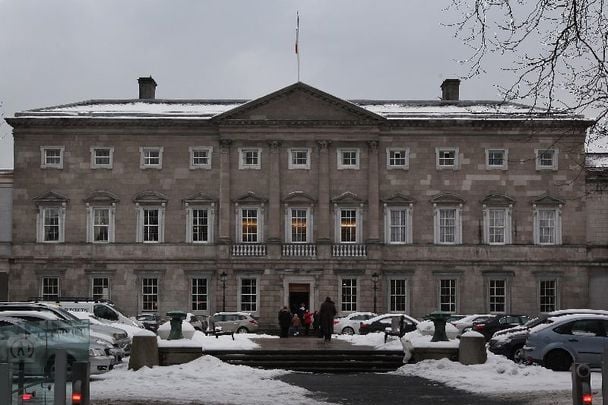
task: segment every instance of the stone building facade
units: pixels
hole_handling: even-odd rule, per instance
[[[96,100],[20,112],[7,120],[14,129],[13,259],[10,268],[10,298],[73,296],[109,297],[128,313],[179,309],[207,314],[224,309],[253,312],[263,325],[274,325],[279,307],[304,302],[314,311],[326,296],[332,297],[343,314],[354,310],[403,311],[418,317],[438,309],[455,313],[506,312],[531,314],[567,307],[608,306],[605,299],[590,297],[592,280],[608,271],[607,232],[598,228],[591,241],[587,231],[597,225],[588,219],[584,159],[585,132],[590,122],[579,116],[538,112],[519,105],[498,102],[458,100],[459,80],[444,81],[442,99],[430,101],[343,100],[299,82],[255,100],[163,100],[154,98],[156,83],[150,78],[141,78],[139,100]],[[607,288],[608,279],[597,278]]]

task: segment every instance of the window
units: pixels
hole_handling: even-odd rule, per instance
[[[191,311],[208,311],[208,286],[206,278],[191,278]]]
[[[164,204],[159,207],[157,206],[138,206],[138,219],[137,242],[150,243],[160,243],[164,242]]]
[[[511,207],[484,207],[483,215],[484,221],[484,238],[486,244],[495,245],[511,244]]]
[[[188,207],[188,224],[187,241],[190,243],[207,243],[211,242],[212,226],[212,211],[210,208],[200,207]]]
[[[289,214],[289,218],[288,243],[309,243],[309,215],[310,217],[309,209],[305,208],[291,208],[288,210]]]
[[[114,242],[114,217],[115,207],[89,207],[88,230],[88,242],[97,243],[105,243]]]
[[[111,298],[110,295],[110,279],[107,277],[95,277],[97,276],[91,278],[91,289],[92,293],[91,295],[94,300],[98,300],[105,299],[107,300]]]
[[[162,169],[162,163],[163,147],[140,147],[140,168],[145,169],[151,168],[154,169]]]
[[[257,207],[242,207],[238,209],[239,217],[237,220],[237,236],[240,243],[262,243],[262,209]]]
[[[113,165],[113,148],[107,147],[92,147],[91,150],[91,169],[111,169]]]
[[[556,245],[561,244],[561,217],[559,208],[535,208],[534,219],[535,223],[534,228],[535,243],[541,245]]]
[[[548,279],[546,280],[539,280],[539,310],[542,314],[542,312],[550,312],[558,310],[558,285],[556,279]]]
[[[456,312],[457,304],[457,296],[456,292],[457,279],[439,279],[439,310],[445,312]]]
[[[388,207],[385,211],[385,239],[387,244],[403,244],[412,243],[411,214],[411,208],[403,207]]]
[[[289,149],[289,156],[288,169],[310,169],[310,149],[306,148],[299,148],[295,149]]]
[[[239,169],[252,169],[257,170],[261,169],[261,148],[239,148]]]
[[[436,165],[437,169],[459,169],[459,159],[458,155],[459,153],[458,148],[445,148],[436,148]]]
[[[558,149],[535,149],[536,159],[536,170],[558,170]]]
[[[359,243],[359,238],[360,228],[358,223],[359,215],[358,209],[354,208],[342,208],[338,210],[338,243]]]
[[[212,147],[189,147],[190,157],[190,169],[211,169],[211,165]]]
[[[348,169],[359,169],[359,148],[350,149],[340,148],[337,151],[337,160],[338,162],[337,167],[339,170]]]
[[[64,232],[65,208],[61,207],[39,207],[39,234],[38,241],[48,243],[59,243],[64,242]]]
[[[351,312],[357,310],[357,278],[343,278],[341,281],[341,311]]]
[[[54,301],[58,300],[60,296],[59,281],[59,277],[43,277],[41,281],[41,297],[43,301]]]
[[[63,164],[64,146],[40,146],[41,154],[41,168],[48,168],[63,169]]]
[[[387,169],[409,169],[409,149],[405,148],[387,148]]]
[[[506,300],[507,296],[506,294],[507,290],[506,285],[507,281],[504,279],[489,279],[488,282],[488,304],[490,313],[506,313]]]
[[[158,278],[142,278],[142,311],[147,312],[158,312],[158,303],[159,299],[158,292]]]
[[[407,279],[390,279],[389,282],[389,312],[407,312]]]
[[[506,170],[508,165],[507,166],[508,158],[508,151],[505,149],[486,149],[486,169],[499,169]]]
[[[258,291],[257,293],[258,282],[257,278],[240,278],[240,310],[248,312],[257,312],[257,307]]]
[[[437,207],[435,210],[435,244],[460,244],[462,239],[461,218],[460,212],[462,208],[442,207]]]

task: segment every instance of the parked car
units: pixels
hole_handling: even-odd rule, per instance
[[[417,325],[420,322],[406,314],[398,313],[388,313],[390,314],[385,314],[374,317],[360,323],[359,334],[365,335],[365,334],[377,332],[384,332],[388,328],[392,328],[392,318],[399,318],[403,315],[405,318],[405,332],[407,332],[415,330]]]
[[[136,316],[136,320],[142,324],[144,328],[153,332],[156,334],[161,323],[161,318],[159,314],[155,313],[141,313]]]
[[[143,325],[138,321],[128,317],[121,312],[117,306],[110,301],[106,300],[80,299],[61,298],[59,300],[53,301],[35,301],[37,302],[56,305],[70,312],[86,312],[92,314],[101,319],[107,320],[111,322],[124,324],[131,327],[136,327],[143,328]]]
[[[486,341],[489,341],[495,332],[509,328],[525,324],[529,319],[529,317],[524,315],[510,314],[502,314],[500,315],[496,315],[484,321],[473,323],[472,330],[483,334]]]
[[[565,310],[560,310],[542,314],[538,317],[529,320],[526,324],[496,332],[490,340],[488,348],[493,354],[503,355],[508,358],[517,362],[526,361],[523,352],[523,348],[529,334],[530,329],[542,324],[552,322],[551,318],[559,317],[572,314],[593,314],[608,315],[608,311],[601,310],[581,309],[569,309]]]
[[[361,322],[377,316],[377,314],[370,312],[354,312],[349,314],[342,317],[339,317],[334,320],[334,332],[340,334],[346,334],[350,335],[357,334],[359,331],[360,324]]]
[[[474,314],[470,315],[466,315],[459,319],[455,320],[447,320],[458,329],[458,334],[462,334],[466,328],[471,328],[475,322],[482,322],[494,317],[496,315],[488,314]]]
[[[226,332],[245,333],[249,333],[257,331],[259,326],[257,321],[250,313],[242,312],[218,312],[212,316],[212,322],[209,322],[209,328],[213,322],[214,328],[221,328],[222,331]]]
[[[210,318],[206,315],[196,315],[188,312],[185,321],[190,323],[195,329],[199,331],[203,331],[207,330],[208,326],[208,318]]]
[[[546,323],[541,324],[531,329],[523,350],[525,356],[528,361],[537,363],[556,371],[567,371],[573,362],[587,363],[592,367],[601,367],[603,351],[608,339],[608,316],[595,314],[573,314],[549,318]]]

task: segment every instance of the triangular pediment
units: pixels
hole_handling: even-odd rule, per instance
[[[565,203],[564,201],[554,197],[547,194],[544,195],[539,197],[539,198],[532,200],[532,204],[537,205],[555,206],[562,205]]]
[[[41,205],[39,204],[51,205],[55,204],[59,205],[67,203],[69,200],[64,196],[60,194],[53,192],[48,192],[44,194],[33,198],[33,200],[36,204]]]
[[[210,205],[215,203],[215,199],[202,192],[198,192],[198,193],[192,195],[182,200],[183,204],[199,204]]]
[[[240,204],[261,205],[263,204],[268,200],[261,197],[260,197],[250,190],[249,192],[235,200],[234,201],[235,203]]]
[[[302,204],[311,205],[317,201],[309,195],[301,191],[295,191],[290,193],[283,199],[283,203],[288,204]]]
[[[332,204],[349,205],[357,205],[364,204],[365,202],[355,194],[351,192],[347,191],[332,199],[331,200]]]
[[[399,193],[397,193],[392,196],[384,199],[381,201],[385,204],[390,205],[403,205],[407,206],[413,204],[415,201],[407,196],[403,194]]]
[[[146,191],[139,193],[135,196],[134,201],[135,203],[144,204],[154,204],[165,203],[168,201],[168,197],[161,193],[154,191]]]
[[[441,193],[436,195],[430,200],[434,204],[457,205],[464,204],[465,200],[463,199],[459,196],[455,194],[447,193]]]
[[[488,206],[509,206],[514,204],[515,200],[507,195],[499,194],[488,194],[481,202],[482,204]]]
[[[86,198],[82,201],[89,204],[105,204],[109,205],[117,203],[120,201],[117,195],[110,192],[104,191],[96,191],[92,193]]]
[[[294,84],[262,97],[251,101],[213,118],[214,121],[223,121],[234,122],[242,121],[247,122],[251,121],[258,122],[297,122],[304,121],[376,123],[386,119],[345,100],[338,98],[301,82]]]

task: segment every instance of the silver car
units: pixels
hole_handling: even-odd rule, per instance
[[[548,319],[546,323],[537,326],[531,329],[523,350],[525,359],[530,362],[534,362],[556,371],[567,371],[573,362],[588,363],[592,368],[601,366],[602,354],[605,346],[608,342],[608,316],[593,314],[573,314]]]
[[[222,331],[226,332],[245,333],[249,333],[257,331],[259,326],[257,320],[253,318],[250,313],[242,312],[220,312],[215,314],[210,318],[209,327],[213,324],[217,330],[218,326]]]
[[[362,322],[377,316],[377,314],[370,312],[354,312],[342,317],[336,318],[334,321],[334,333],[353,335],[358,333],[361,322]]]

